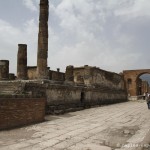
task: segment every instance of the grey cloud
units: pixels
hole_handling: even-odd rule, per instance
[[[145,8],[147,8],[149,2],[145,1],[136,1],[134,0],[130,1],[126,0],[122,1],[103,1],[105,0],[97,1],[88,1],[84,0],[80,1],[73,1],[63,0],[55,9],[54,15],[60,19],[59,26],[63,31],[58,34],[56,29],[52,26],[53,29],[59,36],[58,41],[64,41],[62,42],[57,42],[62,44],[61,54],[63,53],[64,60],[63,61],[61,55],[57,58],[61,57],[62,62],[64,61],[72,62],[69,58],[70,57],[76,56],[73,62],[74,64],[94,64],[101,67],[101,66],[107,69],[119,72],[126,68],[131,69],[138,67],[144,67],[146,60],[141,61],[141,57],[143,57],[143,53],[150,53],[146,50],[149,46],[146,39],[149,39],[149,34],[143,34],[144,28],[149,17]],[[141,17],[141,12],[143,12],[142,15],[145,16],[141,22],[138,21]],[[70,40],[75,42],[70,46]],[[69,56],[67,56],[68,52],[70,52]],[[147,65],[145,67],[148,67],[148,63]],[[141,62],[139,66],[139,62]]]
[[[148,68],[149,58],[149,49],[150,47],[148,39],[150,38],[150,30],[148,26],[150,19],[149,13],[150,3],[146,0],[75,0],[51,0],[50,3],[49,32],[49,59],[48,57],[49,66],[53,69],[59,67],[63,70],[65,70],[66,65],[73,65],[78,66],[87,64],[99,67],[109,71],[120,72],[127,69]],[[36,65],[37,40],[38,28],[38,12],[29,11],[24,13],[28,13],[25,18],[26,18],[22,23],[17,25],[8,19],[9,20],[2,19],[11,30],[7,30],[4,36],[2,29],[0,32],[0,57],[5,57],[10,59],[12,64],[11,67],[11,71],[15,70],[16,64],[17,43],[23,42],[28,44],[28,65]],[[30,0],[31,8],[26,5],[22,6],[22,10],[30,9],[38,9],[39,0]],[[8,57],[11,48],[11,56]],[[11,0],[4,0],[9,2]],[[2,25],[1,23],[0,27],[1,30]]]
[[[36,59],[36,53],[37,37],[33,35],[37,34],[37,27],[34,21],[35,20],[30,20],[25,23],[23,27],[19,28],[17,28],[13,26],[7,22],[0,20],[0,55],[0,59],[6,59],[10,60],[10,72],[15,72],[16,74],[16,69],[17,63],[16,65],[17,59],[17,48],[18,43],[28,44],[28,57],[29,55],[28,63],[31,64],[35,65]]]

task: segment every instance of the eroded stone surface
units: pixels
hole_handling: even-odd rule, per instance
[[[48,24],[49,8],[49,1],[47,0],[40,0],[40,11],[39,22],[39,26],[38,43],[38,47],[37,64],[37,77],[40,79],[47,79],[48,77],[47,61],[48,55]]]
[[[47,116],[47,121],[40,124],[30,126],[18,129],[7,131],[0,131],[0,149],[2,150],[21,149],[26,150],[30,149],[35,150],[39,149],[40,150],[44,149],[51,150],[97,150],[95,149],[102,150],[125,150],[128,148],[127,145],[132,145],[144,143],[147,144],[150,142],[148,137],[150,128],[149,126],[150,122],[150,118],[149,111],[147,108],[146,104],[143,100],[142,102],[130,102],[101,107],[93,108],[58,116]],[[141,148],[133,147],[129,149],[135,150]]]
[[[18,48],[17,63],[17,79],[27,79],[27,45],[25,44],[18,44]]]
[[[0,80],[8,80],[9,78],[9,61],[7,60],[0,60]]]

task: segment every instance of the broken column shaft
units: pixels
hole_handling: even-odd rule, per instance
[[[38,46],[37,63],[37,78],[40,79],[47,79],[48,77],[47,59],[48,57],[48,24],[49,8],[49,1],[47,0],[40,0],[40,9],[39,26],[38,42]]]
[[[18,44],[18,48],[17,63],[17,79],[22,79],[23,80],[27,79],[27,45],[25,44]]]
[[[8,80],[9,78],[9,61],[7,60],[0,60],[0,80]]]

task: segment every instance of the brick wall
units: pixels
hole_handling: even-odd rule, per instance
[[[0,130],[5,129],[7,129],[21,126],[35,123],[44,121],[45,111],[45,104],[46,100],[43,98],[0,98]]]

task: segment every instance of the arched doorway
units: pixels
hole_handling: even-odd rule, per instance
[[[148,74],[150,79],[150,69],[143,69],[141,70],[127,70],[123,71],[124,81],[125,81],[125,85],[128,95],[131,99],[137,99],[141,96],[146,92],[149,92],[149,84],[147,80],[146,81],[146,77],[147,75],[148,78]],[[145,73],[146,75],[145,77]]]
[[[139,77],[142,81],[141,86],[141,95],[145,95],[143,94],[147,92],[150,93],[150,74],[143,74]]]

